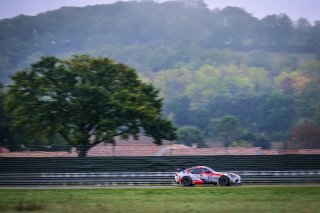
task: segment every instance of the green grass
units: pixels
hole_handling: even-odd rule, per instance
[[[153,213],[162,212],[217,212],[221,213],[228,212],[244,212],[249,213],[254,212],[262,213],[279,212],[283,213],[288,212],[319,212],[320,206],[320,186],[272,186],[268,187],[260,186],[245,186],[241,187],[195,187],[187,188],[181,187],[173,188],[133,189],[135,188],[119,189],[34,189],[0,189],[0,212],[35,212],[58,213],[66,212],[75,213],[87,213],[91,212],[95,213],[110,212],[149,212]]]

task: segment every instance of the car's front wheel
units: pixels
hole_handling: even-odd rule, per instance
[[[222,186],[230,186],[231,184],[230,179],[226,176],[221,176],[219,179],[219,185]]]
[[[193,184],[192,183],[192,179],[189,177],[183,177],[181,183],[182,181],[182,185],[185,186],[192,186]]]

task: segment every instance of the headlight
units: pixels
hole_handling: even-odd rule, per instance
[[[241,176],[231,173],[229,173],[230,177],[235,178],[239,178]]]

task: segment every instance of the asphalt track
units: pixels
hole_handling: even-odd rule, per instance
[[[212,185],[199,185],[191,187],[185,187],[178,185],[125,185],[121,185],[99,186],[20,186],[4,187],[0,187],[0,191],[2,189],[30,189],[34,190],[61,189],[159,189],[164,188],[162,189],[177,188],[190,188],[188,189],[197,188],[246,188],[267,187],[286,187],[290,186],[299,187],[320,187],[320,183],[315,183],[313,184],[254,184],[236,185],[228,187],[224,187]]]

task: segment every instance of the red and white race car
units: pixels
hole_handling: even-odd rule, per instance
[[[180,184],[184,186],[192,186],[198,184],[213,184],[223,186],[229,186],[233,184],[241,184],[241,178],[239,175],[232,173],[221,173],[217,172],[210,168],[205,166],[196,166],[186,169],[177,169],[177,173],[175,175],[175,183]]]

